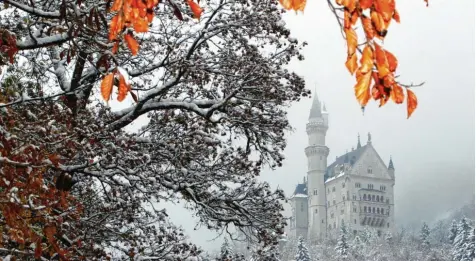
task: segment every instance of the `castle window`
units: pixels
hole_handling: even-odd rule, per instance
[[[353,209],[354,214],[355,213],[357,212],[357,208],[355,206]]]
[[[364,211],[366,214],[367,210],[367,207],[365,205],[364,207]]]
[[[343,194],[342,198],[344,202],[345,200],[345,196]]]
[[[344,213],[344,209],[341,209],[341,215],[345,214]]]
[[[387,198],[386,201],[387,205],[389,202],[389,198]]]
[[[368,184],[368,189],[373,189],[373,184]]]
[[[356,219],[354,219],[354,224],[356,224]],[[354,234],[356,234],[356,230],[354,230]]]
[[[383,196],[380,196],[380,201],[383,202],[384,200]]]
[[[363,195],[363,200],[366,200],[366,194]]]
[[[372,168],[369,166],[367,170],[368,174],[372,174]]]
[[[372,195],[372,201],[375,201],[375,195]]]
[[[357,199],[356,195],[353,195],[353,200],[356,200]]]
[[[332,190],[332,192],[335,192],[335,187],[333,187]]]
[[[381,197],[377,196],[376,199],[377,202],[379,202],[379,198]]]
[[[383,216],[384,212],[384,209],[382,207],[381,209],[381,213]]]
[[[317,195],[317,189],[314,189],[314,190],[313,194],[316,195]]]
[[[380,208],[377,208],[377,214],[380,214]]]
[[[324,223],[324,220],[322,218],[321,223]]]
[[[375,213],[375,207],[374,208],[373,206],[372,213]]]
[[[361,186],[361,184],[359,183],[355,183],[355,187],[358,188],[362,187]]]
[[[316,215],[318,212],[318,210],[316,208],[315,211]]]

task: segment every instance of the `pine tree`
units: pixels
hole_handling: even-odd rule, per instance
[[[451,224],[450,227],[449,235],[448,240],[449,238],[449,243],[452,244],[454,243],[454,240],[457,234],[457,229],[458,229],[456,220],[453,219]]]
[[[465,250],[464,256],[465,260],[471,260],[471,261],[475,259],[475,230],[474,228],[470,228],[470,233],[463,247]]]
[[[385,241],[388,242],[386,243],[390,245],[392,243],[393,239],[393,235],[389,232],[388,231],[385,235]]]
[[[420,241],[421,245],[424,250],[429,250],[430,246],[429,238],[430,234],[430,230],[427,224],[424,222],[420,232]]]
[[[473,230],[474,229],[470,227],[466,218],[463,218],[458,224],[457,229],[457,233],[455,239],[454,239],[452,255],[453,255],[453,260],[458,261],[470,261],[474,260],[470,258],[471,254],[467,254],[467,247],[469,247],[471,243],[472,242],[468,242],[471,240],[471,230]]]
[[[301,237],[300,236],[297,247],[297,252],[295,256],[295,260],[298,261],[311,261],[308,248],[306,247],[304,243],[304,239]]]
[[[342,225],[341,228],[341,232],[336,246],[335,249],[339,257],[345,259],[348,257],[349,251],[349,247],[346,236],[347,232],[345,225]]]
[[[233,257],[233,252],[229,244],[227,239],[225,237],[225,239],[221,247],[220,255],[218,259],[216,260],[223,261],[231,261]]]

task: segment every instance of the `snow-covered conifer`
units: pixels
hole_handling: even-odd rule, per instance
[[[458,230],[458,226],[456,220],[453,219],[451,224],[450,227],[448,239],[449,239],[449,243],[452,244],[454,243],[454,238],[455,240]]]
[[[304,240],[301,236],[298,241],[297,250],[297,252],[295,256],[295,260],[298,261],[311,261],[310,254],[309,256],[309,251],[304,242]]]
[[[428,250],[430,247],[429,237],[430,235],[430,230],[427,224],[424,222],[420,232],[420,243],[423,249]]]
[[[338,238],[337,244],[335,248],[336,251],[338,256],[339,257],[344,259],[348,257],[349,253],[349,245],[347,241],[347,231],[345,226],[343,224],[341,227],[340,234]]]
[[[453,243],[452,256],[453,254],[453,260],[458,261],[471,261],[474,259],[469,259],[470,254],[469,256],[467,253],[467,248],[470,244],[469,240],[470,240],[472,228],[469,226],[468,221],[466,218],[462,218],[462,220],[458,223],[457,228],[457,233]]]

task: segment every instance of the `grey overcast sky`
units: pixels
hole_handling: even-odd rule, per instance
[[[410,119],[406,119],[405,105],[397,105],[391,102],[380,109],[372,100],[363,115],[355,98],[353,89],[354,79],[345,69],[346,47],[335,19],[329,9],[325,0],[313,0],[308,3],[304,14],[286,13],[286,20],[294,37],[309,44],[304,51],[305,61],[293,63],[290,68],[304,77],[308,88],[313,90],[316,85],[319,99],[325,102],[329,115],[330,126],[327,135],[326,143],[330,150],[328,163],[356,145],[358,132],[364,144],[367,139],[367,133],[371,132],[373,145],[386,164],[392,154],[396,170],[395,201],[397,225],[419,224],[424,220],[430,222],[444,213],[463,204],[474,197],[475,167],[475,28],[475,0],[430,0],[430,7],[426,7],[423,0],[398,0],[397,5],[401,18],[401,24],[392,23],[384,46],[396,55],[399,61],[397,72],[401,76],[399,80],[406,83],[426,81],[426,85],[414,89],[420,104]],[[267,181],[274,187],[280,187],[290,196],[296,183],[301,181],[308,170],[304,149],[308,145],[305,128],[312,99],[304,99],[289,109],[289,118],[295,130],[288,135],[288,145],[285,151],[286,159],[283,167],[274,171],[265,170],[260,178]],[[191,214],[179,206],[168,206],[168,212],[176,224],[182,225],[193,241],[207,250],[219,249],[220,241],[210,241],[217,235],[205,229],[194,230],[195,221]]]

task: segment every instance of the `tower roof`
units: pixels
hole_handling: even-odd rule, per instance
[[[361,145],[360,138],[360,134],[358,134],[358,140],[357,149],[361,148],[362,146]]]
[[[340,165],[345,163],[349,163],[349,160],[352,166],[361,156],[365,150],[367,146],[368,145],[366,145],[349,152],[348,152],[341,156],[336,158],[336,160],[331,164],[327,167],[325,177],[324,179],[326,180],[331,177],[329,176],[333,171],[336,165]]]
[[[321,105],[318,99],[317,94],[316,92],[314,95],[313,101],[310,112],[309,119],[316,118],[318,118],[322,116]]]
[[[391,156],[390,159],[388,167],[389,170],[395,170],[392,158]]]
[[[303,195],[307,196],[307,187],[305,183],[302,183],[297,185],[293,194],[293,196],[298,195]]]

